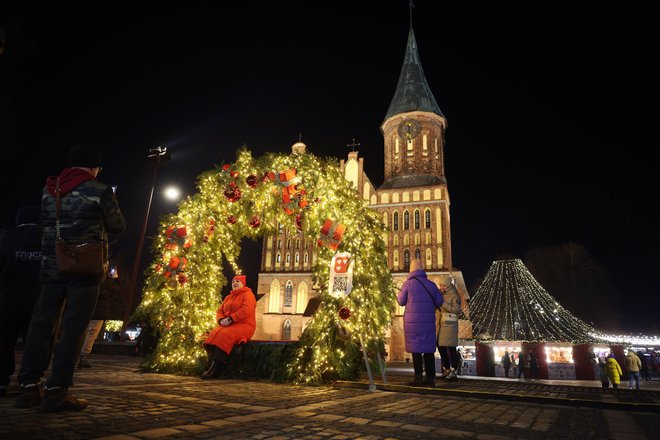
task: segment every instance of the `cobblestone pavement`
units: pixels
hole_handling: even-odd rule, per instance
[[[217,380],[203,381],[196,377],[138,373],[139,358],[107,355],[91,355],[92,368],[76,371],[74,394],[86,398],[91,405],[82,412],[43,414],[34,409],[17,409],[13,407],[16,390],[14,377],[8,396],[0,398],[0,439],[94,439],[117,440],[148,439],[266,439],[275,440],[295,438],[320,439],[432,439],[459,438],[492,439],[517,438],[532,439],[567,438],[632,439],[655,438],[660,430],[660,417],[654,411],[611,409],[486,398],[491,381],[458,381],[474,388],[481,384],[482,394],[445,395],[428,393],[399,385],[404,391],[369,391],[362,388],[345,386],[306,387],[252,380]]]

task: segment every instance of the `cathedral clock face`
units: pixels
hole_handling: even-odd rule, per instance
[[[414,120],[405,120],[398,125],[398,133],[399,137],[405,140],[410,140],[416,138],[419,134],[421,130],[421,127],[418,121]]]

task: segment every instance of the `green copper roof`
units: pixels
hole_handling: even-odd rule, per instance
[[[411,28],[409,33],[403,65],[399,76],[397,88],[386,115],[385,120],[397,114],[414,111],[422,111],[431,112],[444,117],[427,83],[420,60],[413,30]]]

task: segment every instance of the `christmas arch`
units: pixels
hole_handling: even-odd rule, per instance
[[[362,360],[359,342],[372,347],[382,347],[384,332],[391,323],[395,294],[387,264],[384,227],[376,211],[369,208],[342,174],[335,159],[319,158],[309,153],[287,155],[270,153],[255,159],[245,147],[237,152],[235,162],[216,166],[197,177],[198,192],[180,203],[178,212],[161,218],[158,235],[153,245],[154,260],[147,271],[142,300],[134,316],[149,321],[159,335],[158,345],[145,364],[147,371],[193,374],[199,373],[206,365],[207,355],[202,343],[203,334],[215,327],[215,313],[227,282],[222,269],[225,260],[238,273],[237,259],[242,238],[274,237],[283,229],[293,233],[301,233],[317,252],[312,267],[313,284],[319,288],[320,306],[298,342],[293,355],[286,361],[284,379],[299,383],[320,383],[331,379],[354,377]],[[352,290],[346,296],[330,294],[328,287],[331,274],[330,262],[337,252],[349,253],[353,266]]]

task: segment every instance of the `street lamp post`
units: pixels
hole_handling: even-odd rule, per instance
[[[147,158],[147,163],[154,166],[152,177],[150,193],[137,248],[129,285],[127,302],[125,307],[123,325],[121,335],[123,338],[133,307],[133,302],[137,288],[137,277],[141,259],[141,255],[145,237],[155,186],[158,168],[162,164],[170,160],[170,155],[166,147],[158,146],[158,147],[150,149]]]

